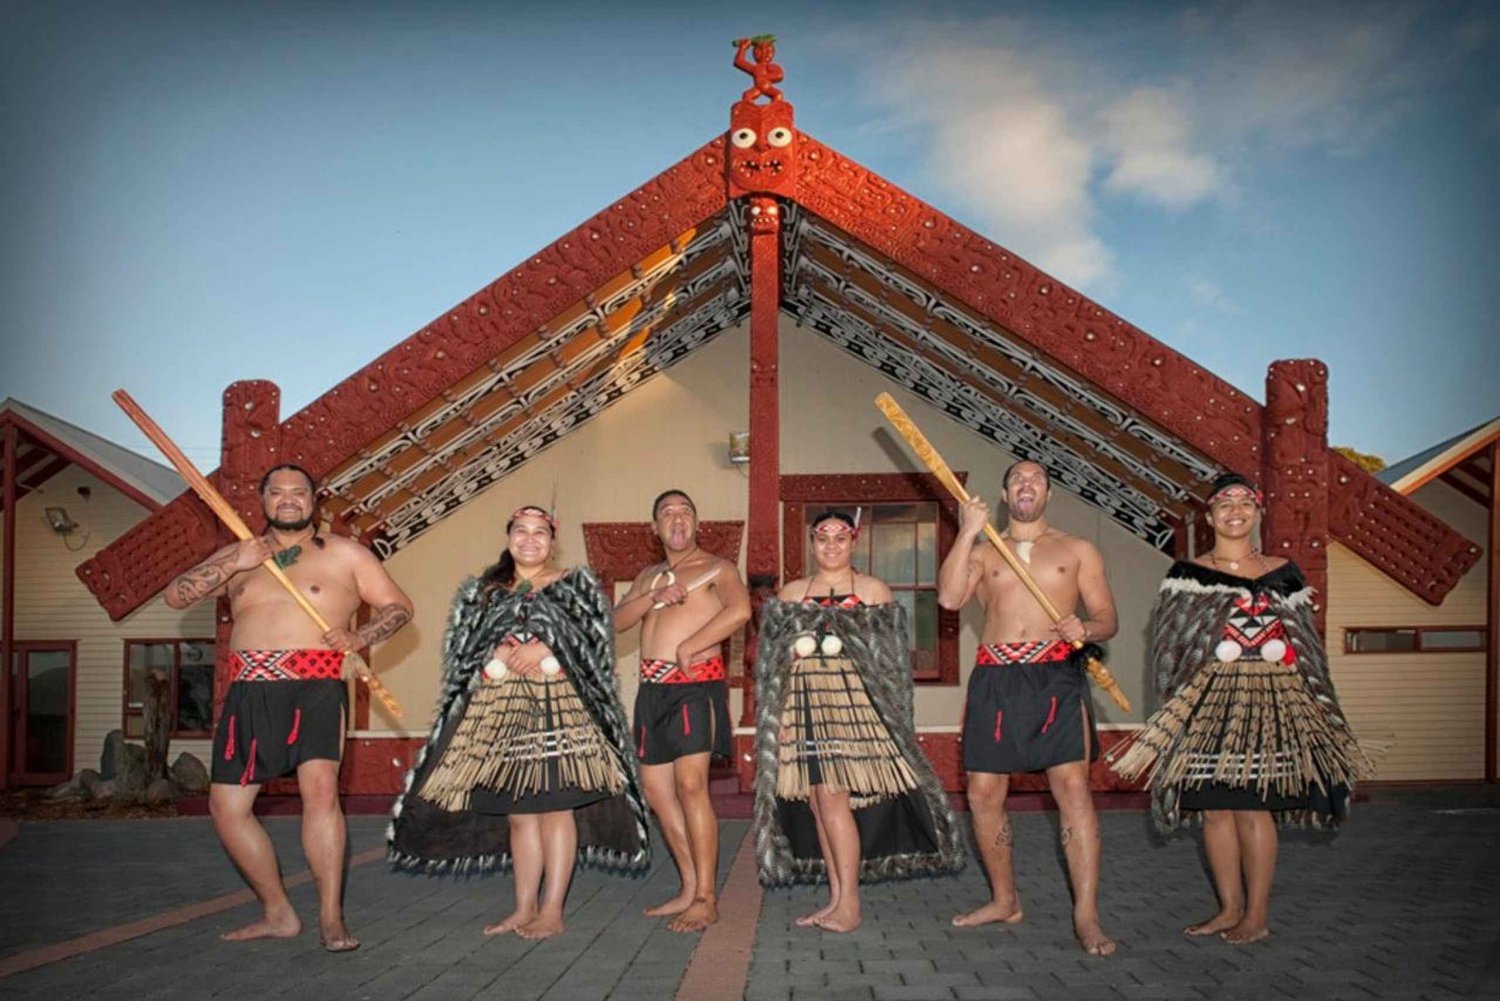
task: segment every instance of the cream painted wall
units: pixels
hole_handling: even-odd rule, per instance
[[[704,519],[744,519],[747,473],[725,459],[728,432],[748,427],[748,332],[742,327],[725,333],[667,372],[655,378],[454,513],[385,565],[416,603],[415,622],[374,653],[375,667],[410,712],[405,726],[419,730],[428,726],[437,687],[439,644],[456,583],[487,565],[499,554],[505,517],[521,503],[546,503],[557,485],[560,561],[568,565],[585,561],[581,522],[648,519],[650,500],[663,488],[677,485],[693,493]],[[1013,458],[949,420],[814,333],[783,320],[781,363],[783,473],[882,473],[917,468],[871,402],[882,389],[892,391],[957,468],[970,470],[970,486],[994,499],[1001,473]],[[1092,541],[1102,550],[1120,610],[1122,629],[1110,646],[1110,664],[1137,708],[1128,718],[1105,700],[1095,699],[1100,722],[1138,721],[1150,705],[1144,666],[1145,629],[1151,600],[1170,559],[1126,533],[1085,503],[1061,491],[1052,499],[1052,523]],[[960,686],[922,686],[916,703],[919,726],[953,726],[959,722],[964,689]],[[628,708],[635,691],[637,644],[634,634],[619,638],[619,683]],[[965,615],[961,651],[964,682],[977,645],[979,619],[972,609]],[[375,708],[371,728],[397,728]]]
[[[183,612],[169,609],[158,597],[115,624],[75,574],[76,567],[146,517],[147,509],[76,465],[68,467],[17,503],[16,636],[21,641],[77,641],[73,770],[98,766],[104,736],[123,724],[124,640],[136,638],[213,638],[212,603]],[[44,507],[61,505],[81,527],[67,541],[80,549],[68,550],[62,538],[52,533],[44,520]],[[208,763],[209,743],[203,740],[176,740],[171,743],[171,756],[186,750]],[[77,491],[86,486],[90,495],[86,501]]]
[[[1483,626],[1487,623],[1485,559],[1469,571],[1439,607],[1425,603],[1341,544],[1330,546],[1328,628],[1330,665],[1337,692],[1352,726],[1361,738],[1390,745],[1378,764],[1377,780],[1475,779],[1484,777],[1484,652],[1429,654],[1344,654],[1346,628],[1365,626]],[[1483,545],[1487,535],[1482,508],[1444,485],[1435,482],[1416,492],[1412,498],[1471,540]]]

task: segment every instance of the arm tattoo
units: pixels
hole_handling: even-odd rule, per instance
[[[1013,842],[1013,834],[1011,824],[1008,819],[1002,822],[1000,827],[997,832],[994,842],[995,847],[1011,847]]]
[[[193,604],[203,599],[227,582],[235,573],[232,567],[235,553],[231,552],[212,558],[207,562],[177,577],[172,584],[175,596],[184,606]]]
[[[393,635],[411,619],[411,612],[401,604],[392,603],[381,607],[367,624],[358,629],[357,633],[367,646],[387,639]]]

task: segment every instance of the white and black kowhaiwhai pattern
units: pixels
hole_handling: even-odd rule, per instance
[[[516,631],[525,604],[525,629],[556,651],[589,714],[600,729],[626,778],[625,793],[631,829],[602,831],[619,847],[610,848],[591,840],[589,827],[580,821],[578,858],[581,864],[628,873],[641,873],[649,866],[650,842],[646,808],[635,759],[630,752],[629,726],[614,683],[614,635],[612,609],[596,577],[588,567],[577,567],[549,586],[523,597],[499,590],[486,596],[476,579],[465,580],[455,597],[442,644],[443,673],[434,723],[395,804],[387,831],[388,859],[396,869],[434,875],[480,875],[509,869],[508,818],[449,813],[412,795],[417,783],[427,774],[429,757],[440,753],[468,705],[470,694],[485,681],[482,668],[499,642]],[[473,846],[472,853],[432,852],[440,840]]]
[[[776,801],[780,722],[792,660],[792,644],[799,634],[824,632],[838,636],[844,644],[840,655],[854,663],[872,703],[902,755],[917,777],[919,790],[933,821],[938,848],[937,852],[861,859],[860,882],[953,874],[964,867],[966,849],[947,795],[918,741],[913,718],[913,688],[905,608],[896,603],[847,609],[773,600],[763,606],[755,667],[757,700],[756,771],[753,812],[759,880],[766,886],[827,882],[824,860],[795,858],[780,823]]]

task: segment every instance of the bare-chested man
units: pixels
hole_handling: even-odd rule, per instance
[[[303,806],[302,845],[317,885],[320,900],[319,929],[324,947],[333,953],[354,950],[360,943],[345,927],[341,899],[346,833],[336,787],[346,719],[347,695],[343,674],[344,653],[389,638],[411,618],[413,605],[367,548],[344,538],[319,536],[315,520],[315,482],[300,466],[280,465],[265,474],[259,488],[268,527],[267,534],[227,546],[169,584],[164,600],[179,609],[228,591],[234,623],[230,641],[233,677],[214,736],[210,808],[217,835],[259,899],[264,912],[258,921],[221,937],[230,941],[295,937],[303,927],[287,896],[272,843],[251,809],[264,781],[296,772]],[[324,634],[260,563],[272,556],[333,628]],[[355,631],[347,627],[362,603],[375,610],[368,623]]]
[[[977,595],[986,614],[982,642],[968,688],[962,740],[967,792],[977,846],[991,884],[992,899],[982,907],[952,919],[955,926],[1021,922],[1023,913],[1014,882],[1011,824],[1004,809],[1010,773],[1045,771],[1061,816],[1061,838],[1074,894],[1073,924],[1079,943],[1090,956],[1112,954],[1116,945],[1100,927],[1097,903],[1100,846],[1099,827],[1090,792],[1089,765],[1098,755],[1084,666],[1070,654],[1072,641],[1097,642],[1113,636],[1117,629],[1116,611],[1098,550],[1088,542],[1049,527],[1043,515],[1051,487],[1044,467],[1026,460],[1012,465],[1004,477],[1004,496],[1009,512],[1006,541],[1056,607],[1071,612],[1055,625],[994,548],[979,541],[990,511],[977,496],[962,507],[960,532],[939,573],[939,603],[955,611]],[[1081,600],[1088,618],[1071,614]]]
[[[730,756],[732,739],[722,644],[746,623],[751,615],[749,595],[734,563],[699,549],[694,502],[681,490],[669,490],[655,498],[652,517],[668,559],[643,570],[615,610],[615,629],[621,633],[642,622],[640,683],[634,710],[634,735],[646,799],[655,813],[682,883],[678,895],[644,912],[651,916],[670,915],[669,930],[696,932],[718,921],[716,881],[720,835],[708,790],[710,755]]]

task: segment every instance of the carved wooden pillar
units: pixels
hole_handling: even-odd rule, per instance
[[[1315,359],[1276,361],[1268,368],[1261,484],[1265,492],[1266,508],[1262,525],[1262,543],[1265,553],[1295,560],[1317,592],[1314,606],[1320,634],[1325,628],[1328,559],[1329,479],[1327,440],[1327,367]]]
[[[257,487],[266,470],[281,460],[279,389],[274,383],[262,380],[249,380],[232,383],[223,394],[223,417],[218,490],[253,531],[260,531],[265,521]],[[228,598],[220,597],[216,605],[216,663],[214,687],[214,717],[217,721],[229,685],[229,642],[233,625]],[[218,527],[218,542],[221,546],[236,540],[233,535],[221,522]]]
[[[779,390],[778,386],[782,200],[796,197],[794,109],[775,85],[785,76],[774,62],[774,39],[770,35],[741,40],[735,65],[756,81],[731,108],[726,164],[726,195],[731,199],[748,199],[750,322],[751,338],[749,404],[750,455],[746,569],[753,610],[745,642],[744,708],[740,724],[749,726],[754,720],[754,657],[761,606],[775,594],[780,576],[779,445]],[[748,59],[753,45],[754,64]]]

